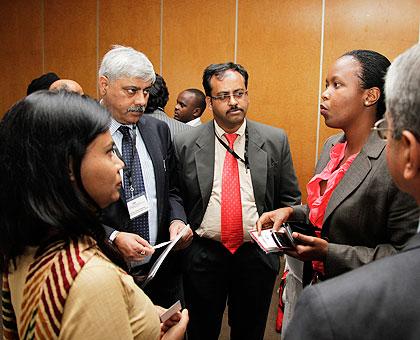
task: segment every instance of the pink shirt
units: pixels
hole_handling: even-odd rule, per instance
[[[321,173],[317,174],[311,179],[307,185],[307,194],[308,205],[310,209],[309,219],[313,225],[319,228],[319,229],[316,233],[319,238],[320,236],[326,209],[328,205],[331,195],[351,165],[358,153],[352,155],[342,164],[338,167],[341,161],[344,157],[345,150],[347,145],[347,142],[337,144],[330,149],[330,160]],[[314,269],[320,272],[323,272],[323,263],[317,261],[313,261],[313,265]],[[321,195],[320,182],[326,180],[327,182],[323,195]]]
[[[307,194],[308,205],[310,209],[309,219],[313,225],[321,229],[323,223],[325,212],[329,202],[329,200],[333,192],[351,165],[358,153],[351,155],[339,168],[338,166],[344,157],[347,142],[337,144],[330,149],[330,160],[327,165],[321,173],[317,174],[311,179],[307,185]],[[320,192],[320,182],[326,180],[327,184],[322,196]]]

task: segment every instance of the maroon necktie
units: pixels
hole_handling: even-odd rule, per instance
[[[242,209],[240,190],[240,183],[239,178],[238,163],[234,156],[230,152],[226,151],[226,154],[223,167],[222,180],[221,207],[221,239],[224,246],[233,254],[243,242],[243,232]],[[236,134],[224,134],[229,143],[229,147],[233,150],[233,145],[238,135]]]

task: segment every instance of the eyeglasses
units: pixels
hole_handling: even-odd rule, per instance
[[[371,129],[374,130],[378,133],[378,135],[379,137],[384,140],[387,140],[387,131],[389,131],[390,130],[388,126],[388,124],[385,118],[379,120],[373,125],[375,126]]]
[[[221,102],[228,102],[232,96],[237,100],[239,100],[243,98],[249,92],[246,90],[239,90],[232,93],[224,93],[220,95],[216,96],[210,96],[211,99],[220,101]]]

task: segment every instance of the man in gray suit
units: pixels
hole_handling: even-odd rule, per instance
[[[420,292],[419,288],[420,276],[420,235],[416,234],[409,241],[407,245],[401,253],[377,261],[334,279],[305,289],[296,307],[292,321],[286,331],[285,339],[418,339],[420,335]],[[412,195],[420,206],[420,44],[417,44],[397,58],[387,71],[385,88],[387,112],[386,117],[375,124],[375,128],[381,138],[387,139],[387,162],[391,175],[400,189]]]
[[[166,123],[169,127],[171,135],[172,140],[175,135],[191,129],[192,127],[184,123],[174,119],[170,117],[165,113],[164,109],[168,101],[169,97],[169,92],[165,81],[162,76],[156,74],[156,79],[150,89],[148,102],[145,110],[145,114],[149,115],[162,121]]]
[[[258,123],[245,119],[249,103],[247,87],[249,73],[239,64],[227,63],[209,65],[204,72],[203,81],[208,108],[213,112],[214,120],[174,138],[178,182],[188,220],[194,232],[194,238],[190,247],[186,249],[185,259],[186,267],[184,271],[186,305],[190,313],[190,321],[188,330],[189,340],[218,339],[223,314],[227,301],[229,308],[229,324],[231,328],[231,339],[263,339],[266,320],[276,276],[279,269],[279,255],[265,253],[255,244],[250,242],[249,231],[254,228],[259,216],[265,211],[300,203],[300,194],[293,166],[287,137],[283,130]]]

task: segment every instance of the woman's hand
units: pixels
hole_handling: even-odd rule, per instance
[[[183,340],[186,332],[188,322],[189,320],[188,311],[189,310],[185,309],[181,311],[183,312],[178,312],[169,319],[163,323],[161,323],[161,340]]]
[[[312,260],[324,261],[326,257],[328,250],[328,242],[324,239],[316,237],[310,236],[295,232],[294,231],[292,235],[297,245],[295,249],[291,250],[285,250],[284,253],[288,255],[296,258],[302,261],[314,261]]]
[[[258,235],[260,235],[261,231],[263,228],[272,226],[272,228],[276,231],[278,231],[283,223],[288,220],[288,219],[291,215],[293,212],[293,208],[289,207],[284,207],[286,208],[279,208],[279,209],[268,212],[263,213],[256,223],[256,226],[258,231]]]

